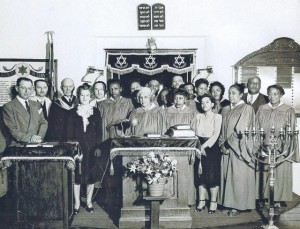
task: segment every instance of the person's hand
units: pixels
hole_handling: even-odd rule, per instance
[[[101,150],[98,148],[96,148],[95,152],[95,156],[98,157],[102,156],[101,155]]]
[[[200,150],[201,154],[202,155],[207,156],[206,153],[205,148],[201,146]]]
[[[37,135],[33,135],[30,140],[31,143],[41,143],[42,142],[42,138],[41,137]]]
[[[109,131],[111,127],[115,125],[115,123],[112,123],[106,126],[106,130]]]

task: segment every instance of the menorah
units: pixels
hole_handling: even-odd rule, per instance
[[[279,229],[274,224],[275,207],[274,206],[274,192],[275,176],[274,178],[275,167],[287,160],[291,158],[298,146],[298,140],[299,130],[292,131],[291,125],[287,124],[285,128],[281,127],[277,135],[273,124],[270,130],[270,140],[266,139],[266,132],[262,127],[257,131],[254,125],[251,131],[246,127],[244,132],[246,143],[249,140],[250,134],[253,139],[253,143],[254,145],[258,144],[260,148],[259,153],[253,152],[253,158],[259,162],[264,164],[268,164],[269,168],[270,177],[269,182],[269,196],[268,201],[269,209],[268,213],[269,217],[269,224],[262,227],[269,229]],[[280,157],[284,155],[286,157]],[[259,139],[259,142],[256,141]]]

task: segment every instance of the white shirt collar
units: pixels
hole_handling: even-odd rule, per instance
[[[238,106],[245,103],[244,102],[243,100],[240,100],[234,107],[231,103],[230,105],[231,109],[233,109]]]
[[[280,101],[279,105],[275,107],[274,108],[270,102],[267,104],[273,109],[275,109],[280,106],[284,104]]]
[[[73,99],[73,95],[70,97],[72,98],[70,98],[64,95],[62,96],[68,101],[71,99],[72,101]]]
[[[29,100],[25,100],[18,95],[16,97],[26,110],[26,106],[25,101],[29,102],[27,101]]]
[[[108,98],[114,101],[118,101],[116,100],[112,97]],[[118,100],[119,101],[122,97],[121,95]]]
[[[259,95],[259,93],[255,94],[252,94],[252,100],[251,104],[253,104],[255,102]],[[249,101],[251,96],[251,95],[249,92],[247,95],[247,101]]]

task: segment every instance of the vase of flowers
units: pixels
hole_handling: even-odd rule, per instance
[[[149,191],[149,196],[162,196],[164,191],[164,187],[166,183],[168,177],[172,176],[177,169],[176,168],[177,164],[177,160],[173,160],[166,154],[162,155],[154,153],[155,152],[151,152],[146,156],[144,156],[132,161],[126,165],[128,169],[130,174],[135,174],[142,175],[148,183]]]

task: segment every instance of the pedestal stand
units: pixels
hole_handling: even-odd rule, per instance
[[[160,203],[167,199],[169,199],[169,197],[162,196],[160,197],[144,196],[143,199],[151,202],[151,206],[150,210],[151,212],[150,221],[151,229],[159,229],[159,217],[160,207]]]

